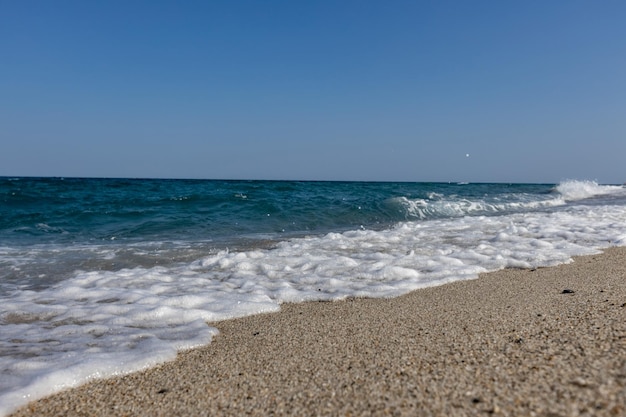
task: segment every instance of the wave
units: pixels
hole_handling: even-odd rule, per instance
[[[583,181],[577,180],[566,180],[555,187],[555,191],[566,201],[572,201],[581,200],[597,196],[625,192],[626,190],[623,186],[613,185],[600,185],[596,182],[587,180]]]
[[[406,220],[419,220],[445,218],[455,218],[467,216],[506,214],[545,209],[564,205],[569,202],[582,200],[599,196],[626,194],[626,188],[622,186],[606,185],[599,185],[593,181],[587,181],[567,180],[553,188],[551,192],[543,194],[531,193],[504,193],[495,195],[473,196],[445,195],[436,192],[428,193],[426,198],[412,199],[404,196],[391,198],[386,201],[388,207],[400,214]]]
[[[419,219],[461,217],[469,215],[480,215],[501,214],[517,212],[527,210],[558,206],[565,203],[558,199],[520,201],[502,202],[492,202],[484,200],[477,200],[450,198],[436,201],[421,199],[409,199],[405,197],[398,197],[390,200],[391,204],[399,205],[405,214],[407,219]]]

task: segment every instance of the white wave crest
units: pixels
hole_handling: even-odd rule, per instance
[[[493,201],[447,198],[439,200],[409,199],[405,197],[392,198],[392,203],[400,205],[409,218],[425,219],[434,218],[450,218],[461,217],[469,215],[477,215],[502,214],[562,205],[565,204],[561,198],[556,199],[552,198],[543,200],[523,199],[516,201]]]
[[[563,199],[567,201],[571,201],[580,200],[600,195],[604,195],[622,192],[626,189],[622,186],[608,185],[600,185],[596,182],[587,180],[583,181],[577,180],[567,180],[560,183],[555,190],[560,193]]]

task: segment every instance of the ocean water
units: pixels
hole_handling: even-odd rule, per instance
[[[419,288],[477,277],[479,273],[508,267],[527,268],[571,262],[571,256],[596,253],[607,246],[626,246],[626,187],[615,185],[600,185],[590,181],[567,181],[560,184],[485,184],[234,181],[28,178],[0,178],[0,416],[33,399],[98,378],[125,374],[174,358],[177,351],[208,344],[217,331],[206,322],[279,310],[281,303],[314,300],[340,300],[349,297],[394,297]]]

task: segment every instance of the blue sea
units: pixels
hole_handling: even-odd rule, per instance
[[[565,181],[560,184],[491,184],[252,181],[45,178],[0,178],[0,416],[33,399],[101,377],[125,374],[173,359],[178,351],[208,344],[217,331],[209,322],[279,310],[281,303],[315,300],[340,300],[349,297],[394,297],[419,288],[476,278],[479,273],[506,268],[530,268],[571,262],[572,256],[596,253],[606,247],[626,245],[626,188],[620,185],[600,185],[591,181]]]

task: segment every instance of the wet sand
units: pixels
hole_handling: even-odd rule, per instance
[[[282,305],[282,311],[210,324],[221,331],[209,346],[181,353],[176,360],[139,373],[98,381],[31,403],[12,416],[107,416],[334,415],[404,415],[409,416],[456,415],[626,416],[626,248],[611,248],[603,254],[576,258],[575,262],[557,267],[528,270],[511,269],[481,275],[479,279],[419,290],[395,299],[354,299],[338,302],[318,302]]]

